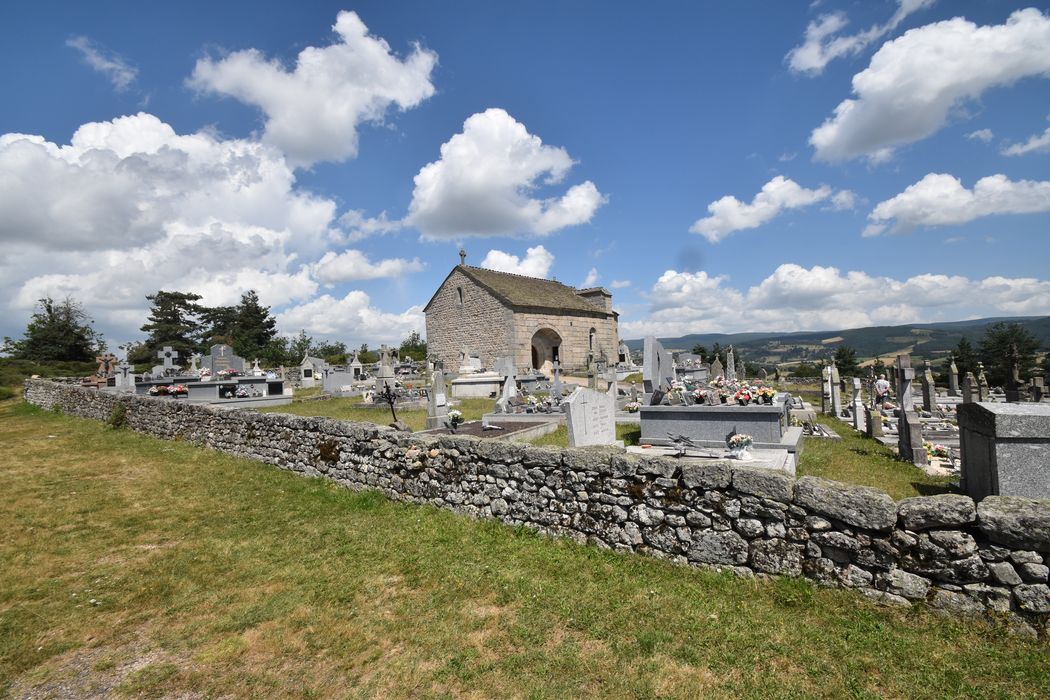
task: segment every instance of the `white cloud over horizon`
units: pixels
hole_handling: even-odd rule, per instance
[[[397,345],[412,332],[425,333],[425,320],[422,306],[416,305],[401,313],[384,312],[374,306],[368,294],[354,289],[341,298],[325,294],[300,305],[289,307],[276,314],[278,326],[283,329],[304,329],[309,333],[348,341],[348,346],[355,346],[362,342]]]
[[[437,63],[437,55],[417,44],[404,60],[397,57],[384,39],[372,36],[355,11],[340,11],[332,28],[340,40],[323,48],[307,47],[299,53],[295,68],[290,71],[276,59],[267,60],[256,48],[236,51],[219,59],[203,58],[197,61],[188,85],[200,92],[228,96],[261,109],[266,117],[262,140],[281,149],[294,166],[307,166],[320,161],[343,161],[356,156],[358,149],[358,126],[363,123],[381,123],[390,107],[395,105],[403,111],[415,107],[435,93],[431,75]]]
[[[983,128],[971,132],[966,135],[966,138],[972,140],[978,140],[988,144],[994,137],[994,133],[991,129]]]
[[[832,197],[833,189],[824,185],[809,190],[790,179],[779,175],[768,181],[748,204],[728,194],[708,205],[709,216],[697,220],[690,228],[690,232],[702,234],[709,242],[717,243],[737,231],[755,228],[767,223],[784,211],[806,207]],[[847,191],[836,193],[834,203],[836,207],[851,208],[855,201],[854,193]]]
[[[101,46],[96,42],[85,36],[73,36],[66,41],[66,45],[77,50],[86,64],[109,79],[115,90],[122,92],[127,91],[135,81],[138,73],[137,69],[116,53]]]
[[[520,257],[495,249],[489,250],[482,262],[479,267],[505,272],[540,278],[547,278],[555,257],[541,245],[526,249],[525,257]]]
[[[859,271],[842,271],[834,267],[814,266],[807,268],[794,263],[783,263],[757,284],[743,290],[731,286],[728,276],[666,270],[645,295],[650,301],[646,320],[620,321],[620,335],[624,338],[638,338],[646,335],[669,336],[714,332],[726,333],[762,330],[775,332],[810,331],[922,322],[953,321],[968,317],[1045,314],[1050,305],[1050,280],[993,276],[980,279],[938,274],[923,274],[900,280]]]
[[[882,162],[891,157],[894,149],[930,136],[946,124],[952,111],[969,101],[978,100],[987,89],[1010,85],[1025,77],[1045,77],[1050,74],[1050,18],[1037,8],[1017,10],[1001,25],[979,26],[961,17],[926,25],[906,32],[896,39],[887,42],[876,52],[867,68],[853,77],[852,86],[855,97],[844,100],[834,109],[834,114],[812,132],[810,139],[817,160],[833,162],[865,156],[873,162]]]
[[[982,217],[1000,214],[1023,214],[1050,211],[1050,181],[1012,181],[1004,175],[998,174],[978,179],[972,190],[965,188],[959,178],[943,173],[930,173],[892,198],[879,203],[869,215],[870,224],[864,230],[864,236],[873,236],[888,232],[893,233],[906,232],[922,227],[964,224]]]
[[[837,58],[857,54],[879,39],[895,29],[907,17],[917,11],[932,6],[936,0],[897,0],[898,7],[891,18],[885,24],[875,25],[866,30],[850,35],[838,35],[847,26],[848,20],[843,12],[833,12],[821,15],[806,27],[804,43],[792,49],[786,56],[790,68],[793,72],[811,76],[821,75],[828,63]]]
[[[503,109],[492,108],[468,117],[460,131],[440,147],[441,159],[423,166],[413,180],[415,184],[406,222],[418,228],[425,238],[436,240],[458,240],[465,237],[507,235],[546,236],[564,228],[588,222],[606,199],[590,180],[572,186],[560,196],[541,198],[532,196],[538,187],[561,184],[574,163],[565,149],[546,145]]]

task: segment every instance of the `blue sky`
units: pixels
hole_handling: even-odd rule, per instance
[[[817,329],[1001,315],[1045,314],[1050,307],[1050,167],[1050,8],[1045,4],[982,1],[885,0],[872,2],[630,3],[307,3],[68,4],[43,2],[0,9],[0,242],[0,334],[18,335],[41,295],[80,299],[112,345],[140,338],[148,294],[162,288],[196,291],[210,304],[232,303],[253,287],[277,315],[281,330],[358,343],[394,342],[423,327],[421,308],[466,247],[469,263],[612,289],[624,337],[725,331]]]

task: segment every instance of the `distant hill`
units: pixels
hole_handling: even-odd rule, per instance
[[[731,344],[739,356],[756,363],[786,363],[817,359],[828,356],[840,345],[847,345],[856,351],[858,358],[866,359],[908,353],[920,359],[939,359],[956,346],[962,337],[966,337],[976,346],[983,337],[988,326],[1001,321],[1018,322],[1039,340],[1043,350],[1050,350],[1050,317],[999,317],[950,322],[782,333],[765,332],[692,334],[679,337],[659,338],[664,347],[674,351],[688,351],[698,344],[710,349],[716,342],[724,347]],[[643,338],[624,341],[633,350],[642,351]]]

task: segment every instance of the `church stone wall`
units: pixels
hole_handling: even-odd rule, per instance
[[[496,358],[510,354],[513,312],[460,271],[455,270],[439,289],[426,315],[426,332],[429,354],[443,362],[446,371],[455,371],[460,365],[460,353],[465,347],[480,357],[483,366],[490,368],[495,367]],[[463,290],[463,305],[459,303],[458,288]]]

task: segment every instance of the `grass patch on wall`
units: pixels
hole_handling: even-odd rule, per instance
[[[1050,649],[965,620],[941,618],[925,610],[881,609],[850,592],[816,588],[798,579],[751,580],[675,566],[650,558],[617,554],[427,507],[395,503],[374,492],[356,493],[321,479],[304,479],[265,465],[46,412],[15,401],[0,405],[0,629],[0,695],[84,695],[99,687],[135,697],[584,697],[1040,697],[1050,682]]]

